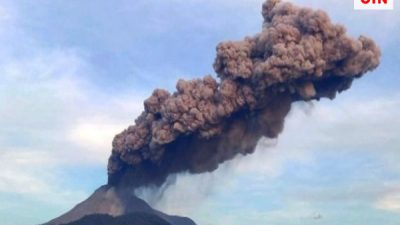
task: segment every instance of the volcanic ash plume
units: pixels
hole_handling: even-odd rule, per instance
[[[263,4],[262,13],[264,20],[262,32],[240,41],[223,42],[218,45],[214,68],[219,78],[219,82],[209,75],[201,79],[179,80],[176,85],[177,91],[172,94],[165,90],[156,89],[144,103],[144,111],[136,120],[134,124],[115,137],[108,167],[109,184],[137,187],[145,185],[161,185],[169,174],[182,172],[199,173],[215,170],[219,164],[240,154],[248,154],[253,152],[260,137],[276,138],[282,130],[285,118],[293,101],[307,101],[324,97],[333,99],[337,93],[350,88],[352,81],[378,66],[380,54],[379,49],[371,39],[362,36],[355,40],[347,35],[343,26],[332,24],[326,12],[299,7],[277,0],[269,0]]]

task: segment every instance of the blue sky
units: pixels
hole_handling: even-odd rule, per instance
[[[59,215],[87,197],[97,187],[106,182],[106,165],[113,135],[132,123],[142,109],[142,102],[156,86],[173,90],[177,78],[191,78],[213,73],[212,65],[218,41],[238,39],[259,32],[262,20],[260,13],[262,0],[167,0],[69,1],[51,0],[0,0],[0,224],[5,225],[38,224]],[[382,49],[382,62],[379,68],[354,84],[351,90],[339,95],[335,101],[325,100],[308,104],[296,104],[288,117],[285,130],[278,140],[261,140],[256,153],[248,157],[240,157],[223,165],[216,173],[197,175],[182,174],[170,179],[175,184],[166,188],[164,197],[155,202],[155,191],[141,191],[141,195],[155,207],[170,213],[189,216],[202,225],[229,225],[258,224],[291,225],[319,224],[324,225],[394,225],[400,221],[400,143],[400,90],[400,44],[400,5],[393,11],[354,11],[352,0],[339,1],[295,0],[299,4],[326,10],[337,23],[346,24],[349,33],[354,36],[362,34],[372,37]]]

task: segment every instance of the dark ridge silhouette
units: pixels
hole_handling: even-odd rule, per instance
[[[125,215],[114,217],[107,215],[101,214],[97,214],[85,216],[80,220],[65,224],[63,225],[172,225],[163,219],[155,215],[147,213],[139,212],[135,212],[137,213],[132,213]]]
[[[138,215],[133,213],[146,213],[146,215],[151,215],[155,217],[160,218],[171,225],[196,225],[191,219],[184,217],[167,215],[150,207],[147,203],[133,194],[132,189],[125,189],[113,187],[114,186],[104,185],[98,189],[87,199],[76,206],[68,212],[50,221],[43,225],[55,225],[71,223],[71,222],[79,220],[87,215],[104,214],[114,216],[129,215],[127,214]]]

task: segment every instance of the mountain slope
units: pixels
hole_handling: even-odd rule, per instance
[[[44,224],[45,225],[56,225],[65,224],[82,219],[84,217],[90,215],[97,215],[101,214],[104,215],[117,216],[126,215],[134,213],[139,213],[148,215],[152,215],[161,219],[164,220],[171,225],[196,225],[190,218],[175,216],[171,216],[163,213],[152,208],[143,200],[133,195],[131,189],[127,188],[118,188],[114,186],[104,185],[98,189],[87,199],[76,206],[68,212]],[[136,216],[140,214],[132,214]]]
[[[153,214],[136,212],[137,213],[133,213],[116,217],[113,217],[109,215],[100,215],[96,214],[94,215],[85,216],[81,219],[64,225],[172,225],[163,219]]]

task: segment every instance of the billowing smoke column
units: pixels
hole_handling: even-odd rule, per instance
[[[262,32],[240,41],[223,42],[218,45],[214,68],[221,80],[217,81],[211,76],[187,81],[179,80],[176,86],[177,91],[171,94],[163,89],[156,89],[144,103],[144,111],[136,120],[134,124],[115,137],[108,167],[109,184],[137,187],[145,185],[161,185],[168,175],[185,171],[192,173],[200,173],[215,170],[219,164],[240,154],[248,154],[253,152],[258,141],[262,137],[275,138],[282,131],[285,117],[289,111],[292,101],[307,101],[324,97],[333,99],[337,92],[341,92],[349,88],[353,80],[378,66],[380,54],[379,49],[371,39],[362,36],[355,40],[347,36],[343,26],[332,24],[327,14],[323,11],[297,7],[291,4],[277,0],[269,0],[263,4],[262,13],[264,20]]]

